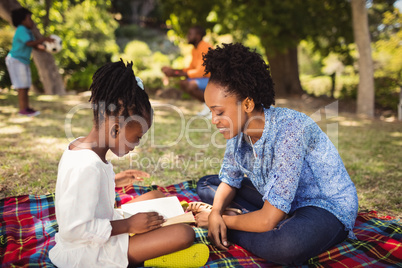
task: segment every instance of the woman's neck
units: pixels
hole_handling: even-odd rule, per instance
[[[264,110],[260,110],[262,111],[253,111],[252,113],[248,114],[248,118],[246,124],[246,128],[243,132],[244,134],[249,136],[250,137],[252,142],[254,143],[260,139],[262,135],[265,125],[265,117]]]

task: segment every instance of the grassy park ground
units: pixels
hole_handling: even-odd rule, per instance
[[[3,91],[0,95],[0,198],[17,195],[30,194],[44,194],[54,192],[59,158],[71,139],[87,134],[92,125],[92,115],[87,103],[89,97],[88,93],[77,95],[59,96],[33,95],[30,99],[33,107],[41,111],[39,117],[31,118],[19,116],[17,108],[17,95],[13,92]],[[329,136],[338,149],[348,171],[357,188],[361,210],[376,210],[382,215],[391,215],[402,219],[402,122],[378,119],[365,119],[357,117],[352,113],[347,112],[349,104],[305,98],[296,100],[277,98],[277,106],[292,108],[303,112],[312,117]],[[157,184],[167,185],[187,180],[196,180],[204,175],[218,173],[224,152],[225,141],[209,120],[195,116],[202,108],[202,104],[193,100],[152,99],[155,112],[154,124],[142,141],[140,146],[127,156],[120,159],[109,153],[108,158],[115,167],[115,172],[128,169],[141,169],[151,174],[151,178],[144,180],[141,185]]]

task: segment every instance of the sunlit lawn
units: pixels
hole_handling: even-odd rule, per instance
[[[30,194],[43,194],[54,192],[58,162],[63,151],[72,139],[86,134],[92,126],[91,110],[86,107],[88,95],[74,96],[31,96],[32,107],[41,110],[41,116],[30,118],[19,116],[16,106],[17,98],[14,92],[2,92],[0,96],[0,198],[17,195]],[[352,114],[345,113],[325,114],[325,108],[336,107],[336,103],[328,105],[307,104],[301,101],[278,99],[276,105],[297,109],[313,117],[337,146],[345,165],[357,187],[361,209],[376,210],[383,215],[387,214],[402,218],[402,123],[363,119],[359,119]],[[140,146],[124,158],[118,158],[110,153],[107,158],[113,163],[116,172],[130,168],[143,170],[151,173],[151,177],[140,184],[147,185],[152,184],[167,185],[187,180],[197,180],[204,175],[218,173],[224,152],[225,141],[209,121],[194,115],[203,108],[200,103],[192,100],[158,100],[152,99],[155,112],[154,124],[143,139]]]

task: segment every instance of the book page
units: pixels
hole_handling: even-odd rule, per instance
[[[121,205],[121,209],[124,213],[124,217],[130,216],[142,212],[157,212],[163,216],[166,219],[180,215],[185,213],[180,203],[180,202],[176,196],[172,196],[170,197],[166,197],[148,200],[131,203]]]

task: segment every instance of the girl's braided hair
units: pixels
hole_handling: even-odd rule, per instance
[[[132,68],[133,64],[132,62],[125,64],[122,59],[118,62],[108,63],[97,70],[93,76],[93,81],[90,87],[92,94],[89,100],[93,106],[94,119],[96,127],[99,127],[99,122],[103,121],[105,116],[121,116],[125,119],[133,115],[138,115],[150,121],[152,120],[152,110],[148,95],[138,84]]]
[[[32,13],[32,12],[25,8],[22,7],[11,11],[12,22],[15,27],[18,27],[25,19],[27,15],[31,15]]]
[[[203,56],[205,69],[205,73],[211,73],[209,82],[215,83],[225,88],[226,92],[233,94],[241,101],[248,97],[254,100],[256,109],[268,108],[275,103],[275,99],[274,84],[270,74],[270,69],[263,59],[260,54],[246,47],[239,43],[234,44],[223,44],[221,48],[219,46],[215,49],[210,48],[207,54]]]

